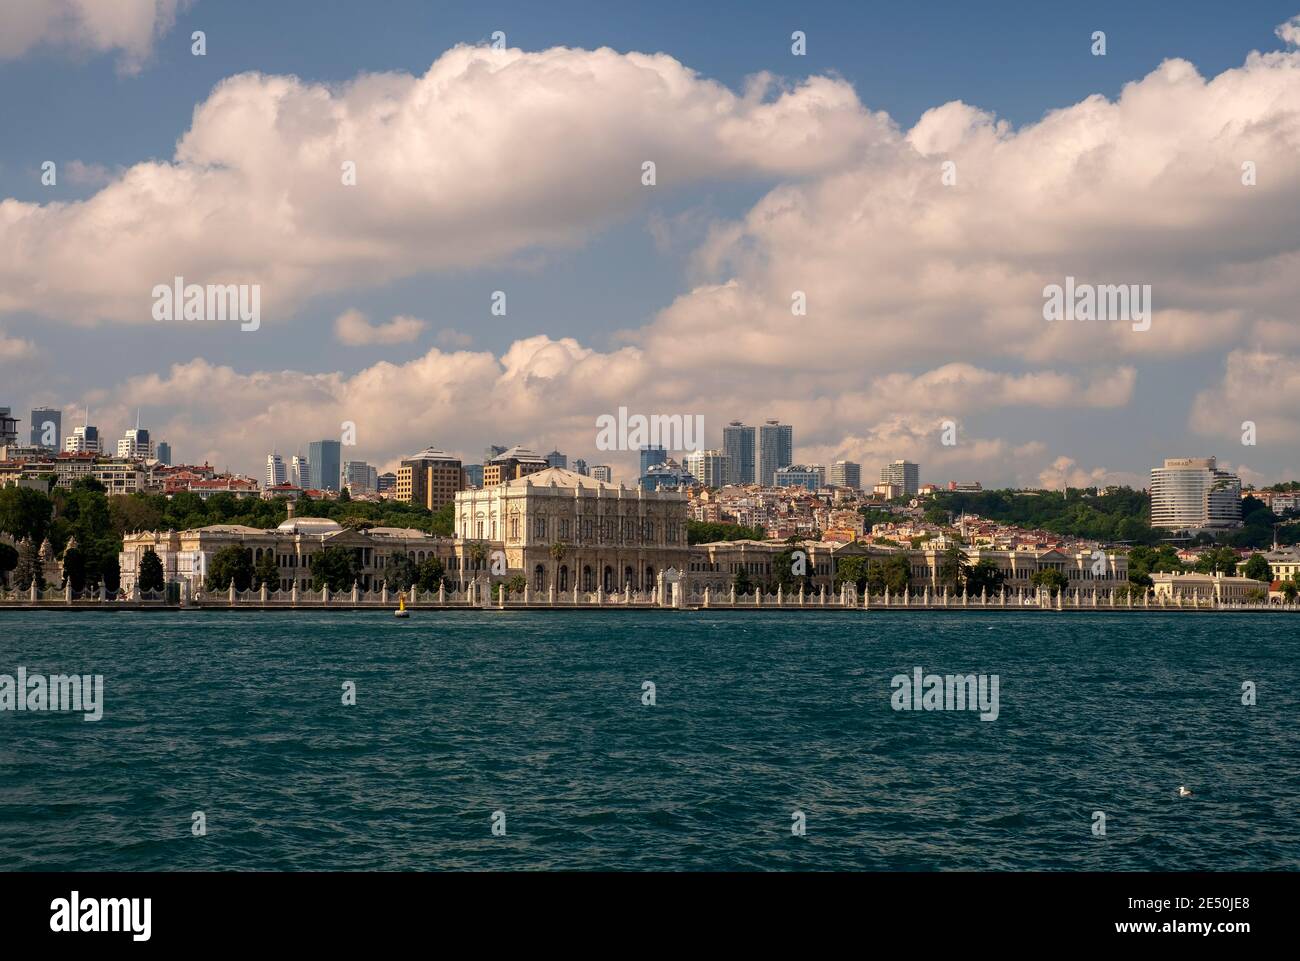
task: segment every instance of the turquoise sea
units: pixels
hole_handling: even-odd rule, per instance
[[[1229,614],[672,612],[416,612],[405,622],[379,612],[0,612],[0,672],[103,674],[105,716],[0,711],[0,869],[142,870],[736,869],[1035,870],[1294,870],[1300,863],[1300,624],[1294,615]],[[926,672],[999,675],[999,717],[985,723],[973,712],[894,711],[890,679],[918,667]],[[1256,684],[1258,703],[1242,705],[1244,681]],[[794,811],[804,812],[806,836],[791,834]],[[205,812],[207,835],[191,833],[195,811]],[[356,706],[341,703],[346,681],[356,683]],[[505,836],[491,833],[495,811],[505,812]],[[1093,834],[1094,811],[1105,812],[1105,836]],[[641,703],[646,680],[655,683],[655,705]]]

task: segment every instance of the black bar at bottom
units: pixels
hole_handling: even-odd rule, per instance
[[[963,932],[979,935],[972,945],[1046,938],[1070,944],[1130,940],[1184,944],[1193,940],[1227,948],[1258,934],[1281,936],[1291,927],[1298,885],[1296,874],[664,874],[530,873],[526,874],[194,873],[161,874],[35,873],[0,875],[0,924],[6,947],[33,942],[98,948],[118,941],[123,948],[287,945],[337,948],[352,943],[374,947],[374,939],[477,933],[493,942],[564,930],[581,939],[601,933],[656,942],[659,925],[699,924],[738,943],[763,943],[776,927],[784,938],[811,924],[819,935],[842,931],[874,945],[932,943],[936,948],[965,942]],[[88,927],[119,929],[90,933]]]

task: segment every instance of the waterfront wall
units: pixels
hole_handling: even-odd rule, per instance
[[[661,610],[877,611],[1094,611],[1098,612],[1185,611],[1237,611],[1300,612],[1300,604],[1271,601],[1230,601],[1210,596],[1158,595],[1118,598],[1112,593],[1082,590],[1058,592],[1003,591],[995,595],[933,594],[929,591],[859,595],[849,586],[836,593],[823,590],[817,593],[753,592],[746,594],[689,591],[682,582],[662,582],[653,590],[612,592],[512,592],[502,589],[494,593],[486,583],[471,582],[462,590],[418,591],[362,590],[355,585],[350,591],[252,591],[196,592],[99,591],[75,592],[70,587],[0,591],[0,611],[40,609],[63,610],[394,610],[401,597],[408,609],[483,610],[605,610],[628,609]]]

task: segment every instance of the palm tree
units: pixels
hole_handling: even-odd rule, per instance
[[[956,593],[969,574],[970,569],[965,553],[960,546],[955,545],[944,550],[941,555],[939,570],[939,576],[941,584],[952,588]]]
[[[552,583],[558,587],[560,586],[559,571],[559,567],[567,553],[567,546],[564,542],[558,541],[551,544],[549,548],[549,553],[555,564],[552,576]]]
[[[486,544],[481,541],[471,541],[466,548],[466,555],[471,562],[472,569],[476,571],[488,555],[488,549]]]

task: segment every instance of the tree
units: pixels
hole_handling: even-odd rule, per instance
[[[945,508],[934,506],[926,509],[923,514],[923,519],[926,523],[938,526],[947,526],[951,524],[951,518],[949,513]]]
[[[1271,573],[1269,565],[1265,557],[1259,553],[1253,553],[1244,566],[1243,576],[1268,583],[1271,582]]]
[[[488,555],[488,547],[483,541],[470,541],[466,548],[466,555],[470,561],[472,570],[478,570]]]
[[[1034,573],[1031,578],[1031,583],[1039,587],[1047,588],[1053,596],[1067,588],[1069,583],[1067,576],[1061,570],[1051,569],[1044,569]]]
[[[435,556],[430,556],[418,565],[415,582],[419,590],[425,592],[436,592],[445,581],[445,570],[441,561]]]
[[[39,556],[39,549],[33,541],[28,540],[20,545],[18,560],[14,570],[13,581],[16,588],[25,591],[29,590],[34,580],[38,590],[43,590],[46,586],[41,562]]]
[[[205,585],[206,589],[212,592],[228,590],[232,581],[237,591],[247,591],[251,586],[254,572],[252,551],[237,545],[231,545],[217,551],[209,565]]]
[[[847,556],[839,559],[836,563],[835,587],[839,588],[846,583],[852,584],[857,591],[862,591],[867,584],[869,563],[867,556]]]
[[[328,547],[312,556],[310,566],[313,588],[318,591],[326,587],[332,592],[339,592],[350,589],[358,577],[360,567],[355,549],[341,547]]]
[[[812,591],[812,581],[808,569],[809,558],[807,552],[804,548],[796,546],[796,538],[787,539],[788,547],[773,558],[771,565],[774,577],[773,588],[780,587],[784,594],[796,594],[801,586],[807,594]],[[799,564],[800,572],[796,574],[795,565]]]
[[[385,567],[385,578],[390,589],[397,590],[408,590],[417,580],[417,568],[415,562],[404,553],[397,553],[389,557]]]
[[[114,533],[118,536],[139,531],[156,531],[162,526],[165,511],[154,498],[144,495],[118,495],[108,498],[108,507],[110,522]]]
[[[883,594],[886,589],[895,594],[905,592],[910,586],[911,566],[905,554],[892,554],[881,563],[871,564],[868,570],[868,585],[872,593]]]
[[[264,584],[269,591],[279,590],[280,576],[279,566],[273,551],[267,550],[256,562],[253,573],[253,587],[260,589]]]
[[[138,588],[142,591],[162,591],[165,586],[165,575],[161,560],[153,548],[148,548],[141,557],[137,579]]]
[[[1005,574],[991,558],[984,558],[972,567],[968,568],[966,579],[967,591],[975,596],[985,592],[990,596],[1001,592],[1005,579]]]
[[[690,545],[722,541],[743,540],[763,540],[767,537],[763,527],[751,527],[727,523],[687,521],[687,538]]]
[[[1225,546],[1219,546],[1203,552],[1195,566],[1195,570],[1200,573],[1219,573],[1229,577],[1235,575],[1239,559],[1235,550]]]
[[[733,578],[733,588],[737,594],[747,594],[753,591],[753,585],[748,571],[743,565],[736,572]]]
[[[6,584],[8,572],[14,570],[18,563],[19,557],[18,551],[12,546],[6,543],[0,543],[0,585]]]
[[[960,546],[955,545],[944,550],[940,556],[939,573],[940,584],[957,592],[965,582],[970,570],[966,555]]]
[[[21,487],[7,487],[0,490],[0,531],[10,533],[16,541],[28,538],[38,544],[46,537],[54,504],[49,496],[39,491]]]
[[[429,524],[429,530],[433,535],[448,537],[454,534],[454,502],[449,502],[433,514]]]

